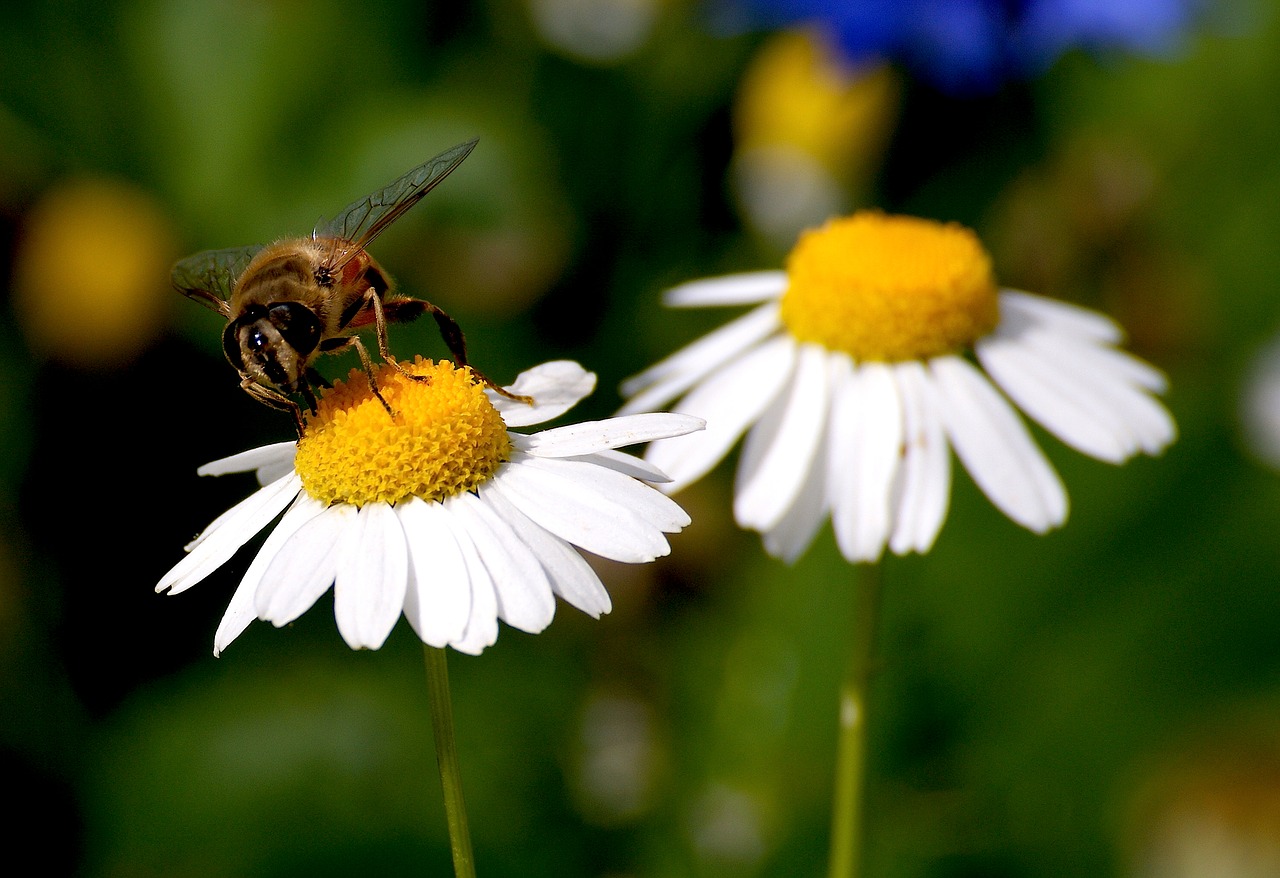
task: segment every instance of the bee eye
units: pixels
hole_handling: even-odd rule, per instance
[[[246,340],[246,345],[251,352],[257,353],[267,346],[268,340],[265,334],[259,329],[255,327],[250,332]]]
[[[268,310],[268,317],[285,342],[301,355],[305,357],[313,351],[319,342],[322,328],[319,318],[312,310],[297,302],[285,302],[272,305]]]

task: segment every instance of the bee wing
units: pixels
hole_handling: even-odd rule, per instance
[[[262,249],[262,244],[243,247],[203,251],[183,259],[174,265],[171,275],[173,284],[180,292],[225,316],[231,316],[228,301],[235,283],[255,255]]]
[[[372,240],[414,205],[450,173],[470,154],[478,140],[473,139],[443,152],[408,172],[382,189],[346,207],[333,220],[318,222],[312,238],[337,238],[331,269],[338,270],[359,251],[365,249]]]

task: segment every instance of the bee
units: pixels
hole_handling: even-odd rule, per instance
[[[240,387],[259,403],[292,413],[300,436],[304,426],[302,410],[292,395],[300,395],[313,413],[317,407],[313,386],[329,386],[312,365],[320,355],[355,348],[377,399],[392,413],[376,384],[369,352],[356,332],[373,325],[381,358],[404,372],[388,350],[387,323],[411,321],[430,312],[458,366],[467,365],[465,340],[459,325],[437,305],[397,293],[391,278],[365,249],[369,244],[463,162],[477,143],[473,139],[437,155],[376,192],[347,206],[333,220],[319,222],[309,237],[286,239],[273,244],[204,251],[179,261],[172,270],[172,282],[180,292],[228,319],[222,334],[223,353],[240,376]],[[527,402],[529,398],[514,396],[475,372],[490,387],[507,397]]]

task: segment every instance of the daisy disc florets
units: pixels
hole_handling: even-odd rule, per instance
[[[354,369],[347,382],[337,382],[322,398],[315,413],[308,417],[305,434],[300,439],[294,465],[306,491],[321,502],[362,506],[371,502],[396,503],[415,496],[432,502],[478,487],[510,457],[511,445],[503,419],[485,394],[482,382],[467,367],[457,368],[449,361],[434,363],[419,358],[401,370],[385,367],[379,372],[379,390],[394,414],[392,418],[370,389],[367,374]]]
[[[780,316],[797,342],[812,342],[864,361],[903,361],[963,351],[996,326],[999,316],[997,289],[990,258],[973,231],[954,223],[944,224],[909,216],[890,216],[866,210],[803,233],[787,260],[788,285],[780,301]]]

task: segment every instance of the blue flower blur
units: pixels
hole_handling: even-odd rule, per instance
[[[1209,0],[727,0],[734,12],[744,15],[752,24],[770,27],[812,24],[827,34],[852,66],[895,61],[945,91],[960,93],[992,91],[1004,80],[1038,74],[1069,50],[1163,53],[1176,49],[1184,32],[1199,18]]]

